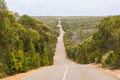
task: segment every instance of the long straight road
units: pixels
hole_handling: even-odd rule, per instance
[[[60,34],[58,38],[58,41],[56,46],[56,50],[54,58],[54,65],[52,66],[50,66],[41,70],[31,74],[32,75],[29,75],[19,80],[118,80],[117,78],[113,77],[106,73],[101,71],[102,70],[94,69],[93,67],[89,67],[85,65],[83,65],[77,64],[67,59],[66,56],[64,44],[63,40],[64,32],[61,25],[60,26],[60,22],[59,20],[59,25],[58,25],[60,29]]]

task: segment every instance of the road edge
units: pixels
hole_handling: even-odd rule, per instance
[[[90,64],[86,64],[87,66],[95,68],[100,70],[114,77],[119,79],[120,80],[120,69],[113,70],[109,70],[111,69],[101,67],[101,65],[99,64],[92,63]]]

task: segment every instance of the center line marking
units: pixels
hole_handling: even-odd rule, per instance
[[[65,80],[67,71],[68,71],[68,66],[67,64],[66,68],[63,78],[63,80]]]

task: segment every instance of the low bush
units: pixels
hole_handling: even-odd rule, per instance
[[[104,67],[108,67],[114,69],[112,68],[117,68],[116,64],[117,66],[117,56],[115,52],[113,51],[108,51],[102,58],[101,62],[103,66]]]

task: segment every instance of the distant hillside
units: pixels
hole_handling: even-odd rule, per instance
[[[79,44],[80,43],[90,36],[97,30],[96,25],[97,24],[105,17],[90,17],[88,16],[84,17],[80,16],[82,17],[63,17],[62,20],[62,24],[65,31],[66,32],[65,37],[66,38],[70,38],[68,39],[67,40],[72,40],[70,41],[74,44]],[[64,40],[66,41],[66,39]]]
[[[99,23],[104,17],[96,17],[98,16],[94,17],[86,16],[33,16],[33,18],[38,19],[36,20],[42,21],[49,27],[53,29],[54,32],[52,33],[59,34],[59,30],[56,26],[58,23],[58,18],[60,17],[61,19],[61,23],[63,27],[64,31],[65,29],[66,35],[71,33],[71,34],[75,36],[71,36],[72,38],[73,39],[74,39],[76,44],[80,43],[82,41],[88,37],[95,31],[97,30],[96,26],[95,25]],[[86,36],[83,34],[87,34]]]

